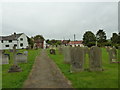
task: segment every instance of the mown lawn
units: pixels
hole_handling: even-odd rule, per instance
[[[48,54],[53,61],[54,59],[54,61],[58,66],[61,70],[64,75],[72,82],[72,86],[75,88],[118,88],[118,65],[117,63],[109,64],[108,55],[108,54],[105,48],[102,48],[102,64],[104,71],[100,72],[90,72],[86,71],[75,73],[70,73],[70,66],[69,64],[65,64],[63,60],[64,60],[64,57],[61,53],[60,55],[57,49],[56,52],[58,54],[54,55],[49,54],[49,50],[47,50]],[[89,63],[88,55],[86,55],[85,66],[85,68],[88,68],[89,67],[88,63]]]
[[[19,65],[23,71],[21,72],[8,73],[8,71],[12,64],[13,64],[13,59],[12,61],[13,54],[7,51],[5,52],[8,53],[9,53],[11,57],[10,62],[10,64],[2,65],[2,88],[22,88],[24,82],[27,78],[29,74],[29,73],[31,70],[34,63],[36,57],[40,52],[40,50],[28,50],[28,62],[26,63],[19,64]],[[19,50],[19,52],[23,52],[25,50]]]

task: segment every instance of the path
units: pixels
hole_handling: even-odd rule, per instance
[[[36,59],[35,63],[31,72],[28,78],[29,79],[25,81],[23,89],[24,88],[71,88],[70,82],[66,79],[57,66],[54,62],[50,59],[45,50],[42,50],[41,53]]]

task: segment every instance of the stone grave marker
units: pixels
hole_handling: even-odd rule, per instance
[[[63,50],[64,59],[64,63],[69,64],[71,63],[71,58],[70,51],[71,47],[67,46],[68,47],[64,47]]]
[[[113,47],[109,48],[108,52],[109,56],[109,61],[110,63],[115,62],[116,62],[117,58],[117,51],[115,47],[111,48]]]
[[[15,57],[16,53],[16,46],[14,46],[13,49],[13,62],[14,60],[13,64],[8,71],[9,73],[12,72],[21,72],[22,70],[18,65],[17,61]]]
[[[19,53],[18,52],[15,56],[15,58],[18,64],[19,63],[27,63],[27,54]]]
[[[85,54],[89,54],[89,49],[86,45],[84,48],[84,52]]]
[[[55,54],[55,49],[50,49],[50,54],[51,54],[55,55],[56,53]]]
[[[61,46],[57,49],[59,50],[59,54],[62,54],[63,50],[63,48]]]
[[[102,52],[100,48],[96,46],[92,46],[94,47],[91,47],[89,55],[89,67],[90,71],[102,71]]]
[[[24,51],[24,53],[23,54],[27,56],[28,56],[28,51]]]
[[[71,67],[70,71],[73,72],[79,72],[84,70],[84,56],[85,58],[84,54],[85,56],[84,52],[84,48],[78,47],[72,47],[70,52],[71,58]]]
[[[9,59],[8,55],[4,55],[3,53],[2,58],[2,64],[9,64]]]

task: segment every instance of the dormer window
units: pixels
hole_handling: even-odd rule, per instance
[[[9,40],[9,43],[13,42],[11,41],[13,40]]]
[[[21,41],[23,41],[23,38],[20,38]]]

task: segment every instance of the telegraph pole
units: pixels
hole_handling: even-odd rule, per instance
[[[74,33],[74,47],[75,45],[75,41],[76,37]]]

